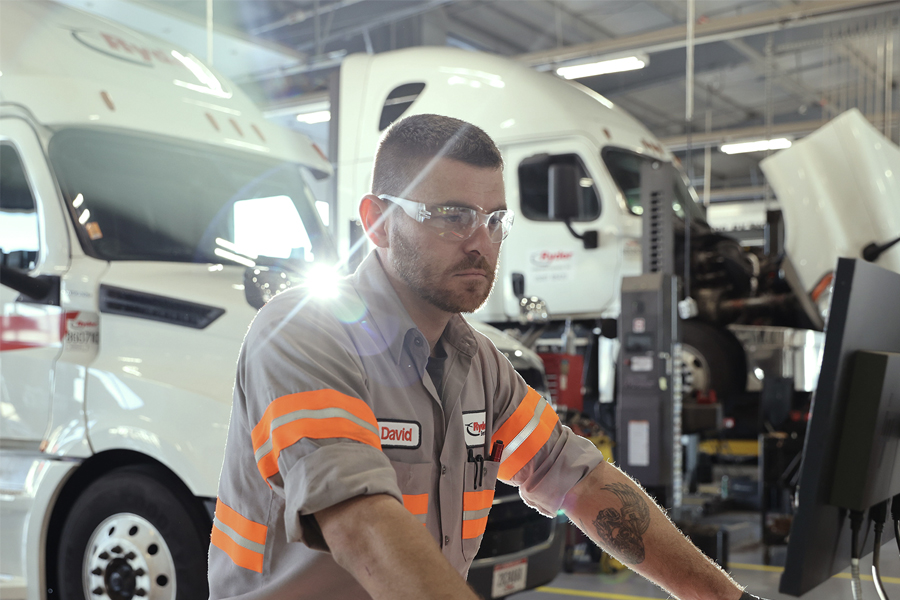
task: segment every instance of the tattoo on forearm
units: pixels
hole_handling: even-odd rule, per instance
[[[649,527],[650,521],[650,509],[645,499],[641,497],[638,491],[625,484],[619,483],[612,483],[603,487],[617,496],[622,503],[621,510],[613,508],[607,508],[600,511],[596,519],[592,522],[598,535],[610,549],[618,554],[618,558],[629,564],[640,564],[645,558],[645,552],[643,536]]]

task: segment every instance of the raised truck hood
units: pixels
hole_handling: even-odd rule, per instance
[[[825,275],[834,270],[838,257],[862,258],[864,248],[873,243],[882,245],[900,236],[900,148],[875,129],[856,108],[844,113],[802,140],[762,161],[761,167],[780,202],[785,224],[785,247],[807,292],[811,291]],[[900,273],[900,242],[882,253],[874,262],[887,269]]]

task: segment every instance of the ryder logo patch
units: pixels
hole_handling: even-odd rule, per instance
[[[485,445],[486,421],[486,411],[475,411],[473,412],[464,412],[463,416],[466,445],[470,447],[481,446]]]
[[[395,421],[379,420],[378,423],[382,448],[419,448],[421,441],[421,426],[418,422],[412,421]]]

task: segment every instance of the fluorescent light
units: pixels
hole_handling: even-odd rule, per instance
[[[228,251],[221,248],[214,248],[214,254],[220,257],[224,258],[251,268],[256,266],[255,262],[245,257]]]
[[[649,61],[647,56],[635,56],[626,57],[579,65],[561,67],[556,70],[557,74],[566,79],[575,79],[604,74],[641,69],[647,65]]]
[[[308,113],[298,114],[296,118],[299,122],[310,124],[320,123],[330,121],[330,110],[323,110]]]
[[[791,140],[784,138],[777,138],[769,140],[760,140],[730,144],[724,144],[720,146],[720,151],[727,154],[732,154],[782,149],[789,148],[792,144]]]

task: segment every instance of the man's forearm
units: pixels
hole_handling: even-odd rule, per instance
[[[617,468],[605,462],[599,465],[571,490],[566,497],[563,507],[569,518],[597,544],[632,569],[656,583],[681,600],[738,600],[742,592],[732,579],[679,532],[653,501],[628,477]]]
[[[433,599],[478,600],[476,596],[459,574],[442,555],[438,546],[426,529],[395,499],[385,495],[358,497],[316,513],[316,518],[335,559],[343,568],[350,572],[375,600]]]

